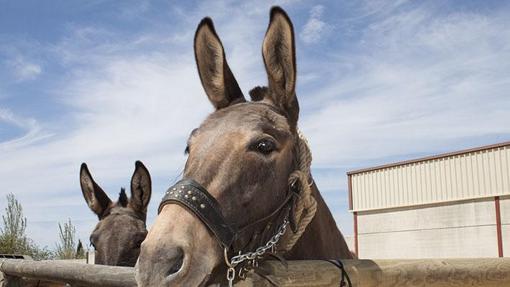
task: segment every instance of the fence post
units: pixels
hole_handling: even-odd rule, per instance
[[[95,264],[95,250],[88,250],[86,254],[87,258],[86,263],[89,264]]]

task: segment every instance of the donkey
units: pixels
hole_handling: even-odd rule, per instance
[[[296,168],[299,106],[295,92],[296,80],[296,58],[293,26],[285,11],[278,7],[272,7],[270,14],[270,21],[262,46],[262,53],[268,77],[268,86],[256,88],[250,92],[253,101],[247,102],[226,61],[223,47],[210,18],[204,18],[198,26],[194,40],[195,57],[202,85],[215,110],[188,138],[188,157],[183,174],[185,181],[169,190],[160,207],[159,214],[142,245],[136,272],[136,278],[139,286],[204,286],[210,284],[224,283],[228,265],[228,277],[239,271],[228,258],[239,251],[253,251],[256,247],[263,246],[285,224],[282,215],[290,191],[294,190],[293,183],[288,181],[291,174]],[[352,255],[328,208],[313,181],[310,177],[306,184],[311,186],[311,192],[317,203],[315,216],[291,250],[282,255],[288,259],[350,259]],[[170,197],[178,188],[189,189],[185,194],[192,195],[193,200],[183,199],[177,194]],[[230,238],[228,229],[243,230]],[[198,198],[202,203],[195,205],[191,202]]]
[[[81,164],[80,177],[80,182],[83,195],[90,209],[98,216],[99,220],[95,228],[90,237],[90,241],[96,251],[95,256],[95,264],[122,266],[134,266],[140,253],[140,245],[147,235],[146,222],[147,207],[151,197],[151,180],[149,172],[142,162],[138,161],[135,164],[135,170],[132,176],[131,183],[131,197],[129,200],[126,194],[124,188],[122,188],[117,202],[113,203],[104,191],[94,180],[85,163]]]

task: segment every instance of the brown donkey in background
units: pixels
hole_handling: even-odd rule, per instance
[[[291,22],[286,13],[279,6],[271,9],[270,23],[263,42],[262,53],[268,77],[268,87],[258,87],[251,91],[252,102],[246,101],[226,61],[222,44],[210,18],[201,20],[195,35],[195,55],[201,82],[209,99],[216,109],[191,135],[188,141],[189,156],[184,171],[185,185],[172,187],[165,197],[155,222],[142,246],[137,268],[136,278],[139,286],[204,286],[208,284],[225,282],[225,273],[229,263],[236,274],[241,271],[235,264],[232,256],[254,250],[258,247],[263,246],[287,225],[286,234],[292,234],[296,229],[295,222],[290,222],[295,203],[301,196],[293,197],[291,193],[311,187],[311,193],[316,203],[316,214],[292,248],[282,255],[288,259],[330,259],[353,258],[346,243],[309,173],[296,189],[296,180],[290,180],[294,171],[298,170],[300,137],[297,127],[299,108],[295,92],[296,80],[296,67],[294,33]],[[184,199],[170,198],[172,191],[182,187],[184,194],[193,195],[188,204],[183,204]],[[236,230],[230,245],[218,238],[227,237],[221,232],[221,228]],[[195,194],[200,195],[201,203],[193,205]],[[209,220],[215,214],[218,220]],[[285,234],[280,243],[285,243]]]
[[[147,235],[146,222],[147,207],[151,197],[151,180],[149,172],[141,162],[137,161],[135,165],[135,170],[131,180],[131,197],[129,200],[123,188],[121,190],[118,201],[113,203],[107,195],[93,179],[85,163],[81,164],[80,177],[80,183],[84,198],[91,210],[98,216],[99,220],[95,228],[90,237],[90,241],[96,250],[95,259],[96,264],[123,266],[134,266],[140,253],[140,245]]]

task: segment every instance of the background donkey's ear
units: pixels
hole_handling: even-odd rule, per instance
[[[293,25],[285,11],[279,7],[272,7],[270,14],[270,21],[263,43],[262,52],[266,69],[268,75],[269,91],[267,94],[270,101],[287,113],[291,125],[296,126],[299,112],[299,107],[295,93],[296,79],[296,66],[295,45]]]
[[[112,203],[108,196],[106,194],[101,188],[93,179],[90,173],[86,164],[82,163],[80,171],[80,183],[82,191],[84,198],[87,203],[89,207],[100,219],[103,217],[106,210]]]
[[[147,212],[147,207],[150,201],[151,195],[151,180],[149,172],[146,168],[141,161],[136,161],[135,166],[135,170],[131,180],[131,198],[129,202],[130,207],[134,210],[146,214]]]
[[[199,24],[195,34],[194,45],[195,57],[201,81],[207,95],[209,99],[216,108],[220,109],[233,104],[246,101],[243,94],[228,65],[225,56],[224,50],[221,42],[215,30],[212,20],[209,18],[204,18]]]

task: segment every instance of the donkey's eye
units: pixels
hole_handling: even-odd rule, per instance
[[[275,142],[269,139],[263,139],[259,141],[258,141],[254,144],[253,149],[260,153],[267,155],[276,150],[276,146]]]

